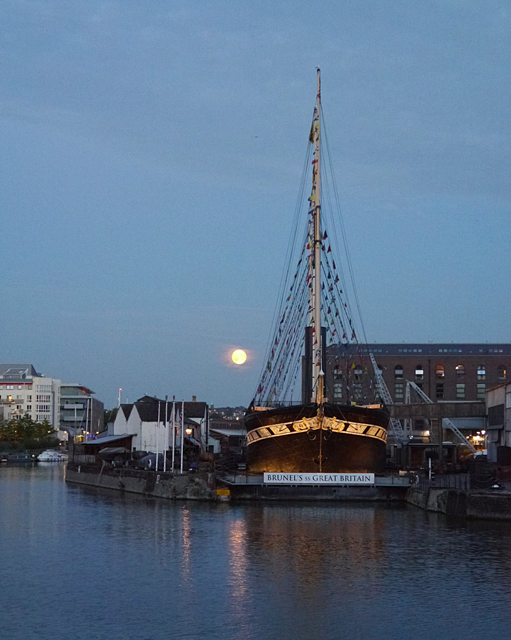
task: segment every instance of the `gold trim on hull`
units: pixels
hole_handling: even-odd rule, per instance
[[[344,421],[338,419],[334,417],[322,417],[322,426],[316,416],[312,418],[304,418],[299,421],[277,424],[266,427],[261,427],[251,430],[247,435],[247,445],[265,439],[289,435],[322,429],[326,431],[356,435],[373,438],[386,443],[387,437],[387,431],[381,427],[375,425],[356,422]]]

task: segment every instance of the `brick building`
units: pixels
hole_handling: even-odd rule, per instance
[[[413,381],[435,402],[484,402],[486,389],[508,381],[511,362],[511,344],[417,344],[369,344],[358,347],[333,345],[327,348],[326,381],[326,395],[332,401],[341,403],[365,400],[362,396],[367,386],[367,380],[373,373],[369,353],[373,354],[395,404],[405,403],[406,381]]]

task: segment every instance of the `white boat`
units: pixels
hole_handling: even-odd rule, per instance
[[[52,450],[46,450],[40,454],[37,458],[38,461],[45,462],[60,462],[64,460],[64,457],[59,452]]]

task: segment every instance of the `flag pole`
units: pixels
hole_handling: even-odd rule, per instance
[[[165,427],[164,436],[164,453],[163,470],[166,474],[167,461],[168,441],[168,396],[165,396],[165,416],[164,423]]]
[[[173,401],[172,408],[172,454],[171,469],[172,475],[174,472],[175,450],[175,401]]]
[[[159,442],[160,420],[160,401],[158,401],[158,417],[156,435],[156,461],[155,468],[156,472],[158,472],[158,468],[159,446]]]
[[[184,423],[185,425],[184,418],[184,401],[182,401],[181,418],[181,443],[180,470],[181,474],[183,474],[184,446]]]

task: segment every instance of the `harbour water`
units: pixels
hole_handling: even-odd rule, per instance
[[[229,504],[170,502],[64,484],[62,463],[28,467],[0,466],[0,635],[4,639],[143,640],[177,639],[238,640],[345,640],[507,639],[511,620],[511,523],[458,521],[403,505],[325,504]]]

